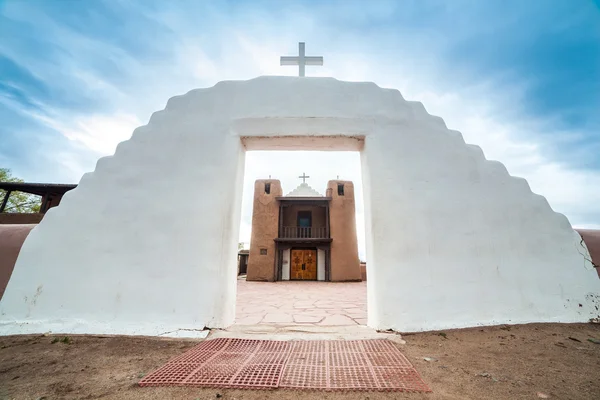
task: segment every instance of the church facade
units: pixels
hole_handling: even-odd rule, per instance
[[[322,195],[304,182],[284,197],[280,181],[273,179],[262,179],[255,182],[250,251],[247,270],[247,281],[275,281],[298,280],[327,281],[361,281],[361,274],[357,243],[354,190],[353,183],[349,181],[333,180],[328,182],[326,194]]]

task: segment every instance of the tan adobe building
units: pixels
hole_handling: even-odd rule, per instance
[[[354,187],[352,182],[337,180],[328,182],[325,197],[304,182],[284,197],[279,179],[263,179],[255,182],[250,251],[247,269],[247,280],[256,281],[299,280],[338,281],[361,281],[361,275],[357,244]]]

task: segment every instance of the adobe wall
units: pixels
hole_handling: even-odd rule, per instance
[[[0,225],[5,224],[38,224],[43,218],[44,214],[40,213],[0,213]]]
[[[1,300],[11,275],[22,245],[32,229],[37,225],[33,224],[12,224],[10,225],[0,225],[0,300]]]
[[[332,239],[331,246],[331,272],[330,277],[331,281],[361,281],[360,263],[358,251],[356,225],[355,206],[354,187],[351,181],[328,181],[327,194],[331,194],[332,199],[330,202],[330,235]],[[338,184],[344,184],[344,195],[338,195]]]
[[[595,267],[599,277],[600,277],[600,230],[582,229],[575,229],[580,235],[584,242],[588,250],[592,262]]]
[[[275,271],[275,244],[274,240],[278,235],[279,203],[275,198],[283,195],[280,180],[267,179],[255,181],[252,221],[252,227],[247,275],[247,281],[272,281],[276,280]],[[271,183],[270,193],[265,193],[265,184]],[[267,254],[261,254],[261,249],[266,249]]]
[[[99,160],[94,171],[83,176],[77,188],[66,193],[59,207],[51,208],[25,241],[0,305],[0,335],[52,332],[74,334],[195,335],[205,326],[222,329],[235,319],[236,258],[239,236],[245,153],[246,149],[313,150],[360,150],[365,204],[368,326],[379,329],[392,329],[405,332],[533,322],[584,322],[599,316],[600,282],[580,238],[565,216],[554,212],[544,197],[534,194],[524,179],[511,176],[501,163],[487,160],[479,147],[466,144],[459,132],[448,129],[441,118],[430,115],[420,102],[406,101],[397,90],[383,89],[372,83],[343,82],[330,78],[268,77],[242,81],[231,81],[171,98],[164,109],[153,114],[148,124],[136,129],[130,139],[118,145],[114,155]],[[161,192],[161,202],[146,201]],[[111,194],[117,191],[120,196],[117,203]],[[195,199],[191,202],[180,202],[182,197]]]

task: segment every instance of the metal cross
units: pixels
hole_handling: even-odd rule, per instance
[[[304,78],[305,74],[305,65],[323,65],[323,56],[305,56],[305,42],[299,42],[299,56],[281,56],[280,61],[280,65],[299,65],[299,76]]]
[[[310,178],[310,176],[306,176],[304,172],[302,176],[299,176],[299,178],[303,179],[303,183],[305,183],[306,178]]]

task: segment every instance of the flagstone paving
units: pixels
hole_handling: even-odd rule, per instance
[[[367,320],[366,297],[366,282],[248,282],[244,279],[238,280],[235,324],[242,325],[270,324],[332,326],[366,325]]]

